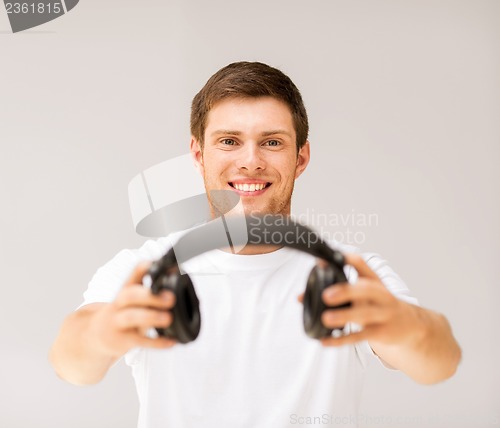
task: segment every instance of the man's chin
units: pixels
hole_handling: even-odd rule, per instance
[[[239,204],[229,211],[228,211],[223,215],[226,216],[259,216],[273,214],[277,214],[273,210],[266,208],[259,207],[243,206]]]
[[[234,201],[227,199],[227,196],[224,191],[221,195],[224,197],[218,199],[212,198],[211,203],[211,209],[213,217],[218,217],[222,214],[225,216],[252,216],[275,215],[290,215],[290,204],[285,204],[279,207],[272,204],[263,204],[255,203],[258,201],[245,201],[242,197],[235,206]]]
[[[244,214],[247,216],[253,216],[276,215],[289,215],[291,209],[279,209],[276,207],[269,206],[265,207],[248,206],[244,206]]]

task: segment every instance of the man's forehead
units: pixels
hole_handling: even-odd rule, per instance
[[[294,136],[295,132],[292,114],[288,106],[280,100],[270,97],[261,97],[257,98],[232,98],[223,100],[214,105],[208,114],[206,126],[205,130],[208,136],[223,134],[240,135],[244,132],[254,128],[260,135],[267,136],[281,134],[290,136]]]

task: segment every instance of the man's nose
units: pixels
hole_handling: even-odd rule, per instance
[[[264,170],[266,166],[265,159],[262,152],[260,148],[257,144],[246,144],[243,149],[239,152],[240,155],[237,161],[237,165],[239,169],[245,169],[249,171],[260,170]]]

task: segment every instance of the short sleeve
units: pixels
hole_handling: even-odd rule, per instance
[[[103,266],[98,269],[90,281],[87,290],[83,293],[84,300],[80,307],[91,303],[102,302],[109,302],[113,301],[118,292],[125,282],[139,261],[137,254],[132,250],[125,249],[121,251]]]
[[[149,240],[140,249],[124,249],[117,254],[109,261],[104,265],[98,269],[90,281],[87,289],[83,295],[84,301],[79,307],[92,303],[113,301],[121,288],[130,275],[137,264],[143,261],[155,260],[161,257],[171,245],[167,237],[155,241]]]
[[[411,304],[419,305],[417,298],[411,296],[409,288],[407,286],[397,273],[393,271],[391,267],[389,267],[386,261],[377,254],[373,253],[366,253],[361,255],[368,265],[379,277],[388,290],[399,299]]]

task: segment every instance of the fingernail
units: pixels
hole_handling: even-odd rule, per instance
[[[169,291],[166,291],[161,294],[161,298],[165,301],[169,303],[173,301],[174,297],[173,293]]]
[[[337,290],[333,288],[328,288],[330,289],[325,290],[323,294],[325,298],[330,299],[336,295],[337,294]]]
[[[321,316],[321,320],[323,324],[324,325],[329,322],[327,314],[324,311]]]

